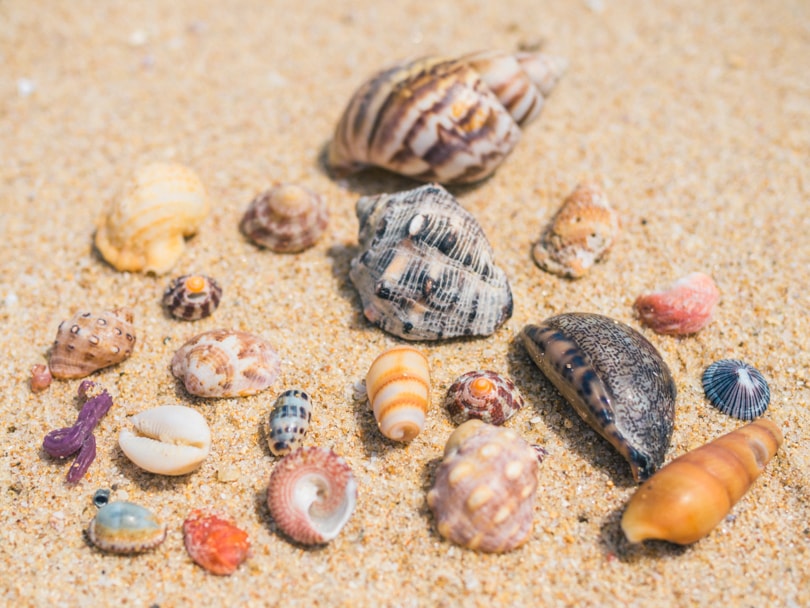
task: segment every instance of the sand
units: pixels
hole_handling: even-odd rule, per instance
[[[19,606],[161,605],[441,606],[446,605],[797,606],[810,604],[809,399],[810,175],[810,7],[802,0],[634,3],[599,0],[558,3],[523,0],[384,3],[312,0],[282,2],[44,2],[9,0],[0,3],[0,335],[0,434],[0,603]],[[376,69],[406,56],[539,46],[569,59],[570,68],[518,146],[490,180],[453,191],[483,226],[515,292],[515,314],[497,333],[485,339],[420,344],[431,362],[433,404],[424,432],[407,447],[382,439],[366,403],[354,394],[375,355],[401,341],[366,323],[347,272],[357,248],[356,199],[365,194],[406,189],[415,183],[377,170],[334,181],[319,161],[341,112],[356,87]],[[642,329],[667,361],[678,388],[676,424],[667,461],[741,425],[708,406],[699,381],[704,368],[717,358],[736,357],[757,365],[770,381],[772,400],[767,416],[783,429],[785,444],[752,489],[708,537],[686,548],[657,542],[631,547],[620,532],[619,517],[635,486],[625,461],[582,422],[532,364],[515,338],[525,325],[564,311],[598,311],[640,328],[631,306],[636,296],[695,270],[713,275],[722,295],[713,323],[693,337],[671,338]],[[439,536],[424,498],[452,426],[440,403],[455,377],[477,367],[509,373],[526,396],[527,405],[508,425],[550,452],[541,466],[533,535],[523,547],[507,555],[483,555],[456,547]],[[310,391],[316,404],[307,444],[330,447],[345,457],[360,483],[357,510],[336,540],[315,550],[292,544],[277,531],[263,499],[274,461],[261,430],[277,392],[295,385]],[[208,188],[213,210],[167,277],[117,272],[91,246],[96,222],[134,168],[151,161],[177,161],[194,169]],[[69,464],[48,458],[40,446],[46,433],[76,420],[78,380],[55,381],[48,391],[33,395],[28,386],[30,366],[45,362],[59,322],[80,310],[104,310],[122,306],[133,309],[139,342],[130,360],[92,375],[116,400],[96,432],[98,455],[86,477],[73,488],[63,481]],[[282,376],[269,391],[244,399],[206,400],[190,397],[168,371],[172,354],[192,334],[219,327],[253,331],[273,342],[282,359]],[[530,260],[530,247],[566,195],[583,179],[600,181],[622,218],[623,230],[609,257],[576,282],[544,273]],[[142,409],[166,403],[188,404],[205,415],[214,436],[212,455],[191,475],[169,479],[140,471],[118,450],[117,434]],[[297,255],[276,255],[248,243],[236,227],[252,196],[279,181],[296,181],[327,196],[332,216],[326,234],[315,247]],[[107,555],[90,546],[82,533],[96,510],[90,499],[98,487],[153,509],[169,525],[168,540],[153,552],[129,558]],[[251,536],[254,555],[231,577],[212,576],[191,562],[183,547],[181,523],[193,508],[215,508],[234,518]],[[171,319],[159,301],[171,275],[202,271],[220,280],[225,298],[213,317],[191,324]]]

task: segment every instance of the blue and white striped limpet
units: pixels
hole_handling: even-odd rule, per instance
[[[87,533],[90,540],[95,546],[104,551],[119,553],[134,553],[146,551],[155,548],[165,540],[167,530],[165,525],[149,510],[136,504],[124,501],[115,501],[107,504],[100,508],[88,527]]]
[[[765,413],[770,401],[770,387],[761,372],[749,364],[739,360],[731,359],[725,359],[714,362],[706,369],[702,377],[702,383],[706,396],[714,406],[722,412],[740,420],[752,420]]]
[[[275,456],[284,456],[300,444],[309,426],[311,417],[312,403],[310,397],[305,391],[298,389],[289,389],[280,394],[270,415],[269,423],[268,445]]]

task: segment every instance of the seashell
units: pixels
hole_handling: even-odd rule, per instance
[[[323,233],[328,223],[329,215],[325,201],[322,196],[306,188],[293,184],[280,184],[258,195],[249,205],[240,223],[240,230],[254,243],[280,253],[294,253],[302,251],[314,245]]]
[[[273,454],[277,456],[286,455],[300,443],[308,429],[311,418],[312,405],[309,395],[301,389],[290,389],[280,394],[275,403],[269,419],[269,425],[268,444]]]
[[[770,420],[760,419],[685,454],[670,463],[639,487],[628,503],[621,520],[621,527],[631,544],[650,539],[664,540],[682,545],[693,543],[709,534],[716,525],[720,523],[761,473],[782,444],[782,434],[778,427]]]
[[[98,314],[91,312],[79,312],[71,318],[60,323],[49,361],[49,367],[53,377],[64,379],[82,378],[100,369],[117,364],[128,358],[132,353],[136,340],[132,311],[124,308]]]
[[[350,469],[344,459],[331,450],[318,447],[301,447],[281,459],[271,474],[267,494],[267,503],[272,517],[282,531],[293,540],[303,544],[319,544],[328,542],[336,537],[354,511],[356,501],[357,485]]]
[[[90,523],[87,532],[89,539],[95,546],[104,551],[124,554],[142,552],[155,548],[165,540],[166,534],[166,526],[149,510],[134,503],[123,501],[117,501],[106,504],[100,508]]]
[[[366,376],[366,392],[381,433],[389,439],[404,442],[410,441],[420,433],[424,426],[430,399],[430,378],[428,362],[424,354],[407,344],[389,349],[378,356],[371,365]]]
[[[36,364],[31,367],[31,374],[30,387],[32,392],[37,393],[46,390],[51,384],[53,377],[48,367],[43,364]]]
[[[92,502],[97,508],[101,508],[109,503],[110,496],[112,490],[104,488],[105,489],[99,489],[95,491],[93,497]]]
[[[532,532],[534,502],[537,486],[538,457],[534,449],[512,430],[483,423],[474,418],[460,425],[448,440],[443,461],[437,469],[434,484],[427,496],[427,502],[436,520],[439,533],[445,538],[463,547],[490,553],[503,553],[513,550],[527,541]]]
[[[195,173],[183,165],[156,163],[139,168],[125,185],[122,193],[113,203],[105,216],[100,220],[94,243],[104,259],[119,271],[142,271],[163,274],[171,269],[182,254],[184,247],[184,238],[193,235],[209,212],[209,206],[204,186]]]
[[[585,275],[594,264],[604,257],[611,247],[620,230],[619,216],[611,206],[605,194],[599,186],[589,183],[579,185],[565,200],[561,207],[544,230],[538,242],[533,246],[532,255],[537,265],[545,271],[569,278],[579,278]]]
[[[449,387],[445,400],[445,405],[454,423],[458,425],[472,418],[479,419],[486,423],[497,425],[501,425],[523,407],[524,401],[520,392],[511,380],[493,371],[484,371],[476,370],[462,375]]]
[[[676,281],[667,289],[640,295],[633,305],[641,321],[659,334],[684,335],[696,333],[710,322],[714,308],[719,299],[720,294],[712,278],[705,274],[696,271]]]
[[[203,275],[191,275],[187,274],[173,279],[163,294],[163,304],[175,318],[193,321],[208,317],[215,311],[219,304],[222,294],[222,290],[218,283],[210,277]]]
[[[770,400],[770,389],[766,380],[759,370],[741,360],[726,359],[714,362],[705,371],[702,377],[702,384],[707,397],[714,406],[722,412],[735,418],[743,420],[752,420],[760,416],[767,410]]]
[[[242,331],[219,329],[200,334],[187,341],[175,354],[171,364],[173,376],[183,380],[186,390],[195,396],[227,398],[253,395],[271,386],[280,373],[280,358],[270,344],[259,336]]]
[[[669,369],[653,345],[638,332],[624,324],[604,316],[586,313],[568,313],[551,317],[539,325],[527,325],[522,332],[523,343],[534,362],[562,394],[582,419],[607,440],[629,463],[636,481],[644,481],[662,464],[669,445],[674,423],[676,388]]]
[[[401,63],[377,73],[357,90],[342,115],[329,148],[328,164],[337,174],[352,173],[373,165],[419,180],[446,183],[469,183],[489,177],[520,140],[521,129],[538,115],[547,97],[567,66],[564,60],[540,53],[482,51],[455,58],[428,57]]]
[[[361,253],[351,261],[350,277],[361,297],[366,318],[387,332],[408,340],[432,340],[462,336],[489,336],[511,316],[513,307],[512,294],[505,273],[494,264],[492,248],[474,217],[460,206],[454,197],[439,185],[426,185],[409,191],[360,198],[355,207],[360,224],[359,237]]]
[[[132,417],[131,422],[134,430],[124,429],[119,434],[119,445],[124,453],[135,465],[149,472],[165,475],[184,475],[198,468],[209,454],[211,445],[211,433],[205,418],[193,408],[177,405],[166,405],[145,410]]]
[[[199,510],[193,510],[183,523],[184,544],[189,555],[193,561],[211,573],[219,575],[230,575],[246,560],[249,554],[251,545],[248,535],[232,522],[216,515],[203,513]]]

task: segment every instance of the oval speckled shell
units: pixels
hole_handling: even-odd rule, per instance
[[[198,468],[209,454],[211,443],[211,433],[205,418],[197,411],[189,407],[177,405],[166,405],[148,409],[130,418],[133,429],[123,429],[119,436],[119,445],[124,453],[135,465],[149,472],[165,475],[184,475]]]
[[[116,199],[107,213],[100,221],[95,238],[96,246],[106,261],[119,271],[147,271],[160,274],[170,271],[184,250],[184,237],[193,235],[209,212],[209,205],[203,184],[194,172],[184,166],[176,164],[155,163],[140,168],[125,185],[122,194]]]
[[[100,508],[88,526],[87,533],[90,540],[99,549],[110,552],[126,554],[142,552],[155,548],[165,540],[166,534],[166,526],[149,510],[139,505],[124,501],[118,501],[109,503]]]
[[[477,221],[440,185],[426,185],[409,191],[360,198],[356,205],[361,253],[351,261],[350,277],[361,297],[366,318],[387,332],[408,340],[432,340],[466,336],[489,336],[511,316],[513,308],[512,294],[505,272],[494,263],[494,252]]]
[[[86,312],[79,312],[71,318],[60,323],[49,361],[49,367],[53,377],[64,379],[82,378],[89,375],[95,371],[121,362],[131,355],[136,342],[136,334],[133,324],[133,313],[128,309],[117,309],[100,313]]]
[[[179,319],[193,321],[208,317],[215,311],[221,300],[222,290],[218,283],[212,278],[204,275],[192,275],[188,274],[173,279],[165,291],[163,297],[163,303],[172,316]]]
[[[329,214],[324,198],[311,190],[294,184],[279,184],[258,195],[249,205],[240,222],[240,230],[256,244],[280,253],[294,253],[302,251],[314,245],[323,233],[328,223]]]
[[[187,341],[174,355],[171,366],[173,375],[183,380],[186,389],[189,393],[202,397],[226,398],[253,395],[270,387],[280,374],[280,359],[270,343],[256,335],[236,330],[219,329],[200,334]]]
[[[267,492],[267,504],[274,521],[285,534],[296,541],[305,544],[322,544],[334,539],[347,522],[354,510],[356,504],[357,484],[351,471],[344,459],[331,450],[317,447],[302,447],[292,452],[278,462],[271,475]]]
[[[280,394],[275,403],[269,419],[269,425],[268,442],[270,449],[274,455],[281,456],[285,455],[298,446],[306,433],[311,420],[312,404],[310,397],[305,391],[298,389],[289,389]]]
[[[601,315],[586,313],[568,313],[551,317],[539,325],[527,325],[522,332],[523,342],[533,361],[562,394],[583,420],[612,444],[628,462],[637,481],[644,481],[661,466],[669,445],[674,424],[676,388],[669,369],[654,346],[639,333],[625,324]]]
[[[649,539],[658,539],[680,544],[690,544],[708,535],[726,516],[739,499],[745,494],[777,451],[783,440],[780,429],[770,420],[760,419],[685,454],[669,463],[637,489],[623,513],[621,527],[629,541],[634,543]]]
[[[579,278],[585,275],[594,264],[607,254],[620,230],[619,216],[611,206],[605,194],[600,187],[594,184],[586,183],[578,186],[567,198],[545,229],[537,243],[533,246],[532,255],[537,265],[547,271],[567,278]]]
[[[420,180],[444,183],[467,183],[489,177],[520,140],[521,128],[539,114],[545,99],[564,70],[565,62],[561,59],[537,53],[510,53],[494,50],[474,53],[457,58],[429,57],[402,63],[381,71],[360,87],[349,103],[337,127],[329,149],[329,165],[337,174],[351,173],[373,165]]]
[[[501,425],[521,409],[524,403],[521,393],[510,379],[493,371],[475,370],[462,375],[449,387],[445,400],[445,406],[453,422],[458,425],[472,418],[479,419],[486,423],[497,425]]]
[[[388,350],[378,356],[370,367],[366,376],[366,391],[381,433],[388,438],[397,441],[407,442],[416,437],[423,429],[430,400],[430,378],[428,361],[424,354],[416,349],[407,345],[401,345]]]
[[[537,486],[538,459],[535,450],[512,430],[486,424],[478,420],[471,420],[459,426],[448,441],[444,458],[437,470],[434,483],[426,499],[434,515],[439,533],[444,537],[464,547],[490,553],[501,553],[511,551],[527,541],[532,532],[534,502]]]

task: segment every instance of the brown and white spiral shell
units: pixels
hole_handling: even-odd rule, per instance
[[[490,175],[520,140],[522,127],[538,115],[548,95],[565,68],[564,60],[539,53],[514,53],[493,50],[473,53],[457,58],[427,57],[397,64],[374,75],[354,93],[337,126],[329,150],[328,164],[338,173],[351,173],[369,166],[376,166],[423,181],[434,181],[445,184],[474,182]]]
[[[205,275],[197,274],[188,274],[176,278],[171,281],[163,295],[163,303],[172,316],[179,319],[193,321],[208,317],[215,311],[221,301],[222,289],[214,279]]]
[[[347,522],[356,506],[357,484],[351,471],[344,459],[330,449],[316,447],[302,447],[292,452],[279,461],[271,475],[267,492],[267,503],[272,517],[280,529],[293,540],[305,544],[322,544],[334,539]]]
[[[105,216],[101,218],[95,238],[96,246],[106,261],[119,271],[142,271],[163,274],[172,268],[184,250],[184,238],[193,235],[209,212],[209,205],[203,184],[194,172],[185,166],[177,164],[156,163],[139,168],[125,185],[122,193],[115,200]]]
[[[477,420],[470,420],[459,426],[448,440],[443,461],[438,468],[433,486],[427,496],[428,504],[434,515],[439,533],[450,541],[467,548],[492,553],[509,552],[527,541],[532,532],[534,502],[537,486],[538,457],[534,449],[512,430],[487,424]]]
[[[202,397],[230,398],[253,395],[266,389],[274,383],[280,372],[280,358],[269,342],[259,336],[244,331],[218,329],[199,334],[188,341],[175,353],[171,365],[173,375],[182,380],[188,393]]]
[[[457,425],[474,418],[493,425],[501,425],[521,409],[524,404],[523,396],[510,379],[496,372],[487,370],[475,370],[462,375],[449,387],[445,400],[445,406],[453,422]]]
[[[250,203],[240,222],[240,230],[254,243],[280,253],[294,253],[302,251],[314,245],[321,236],[328,223],[329,214],[325,199],[320,195],[307,188],[294,184],[279,184],[260,194]]]
[[[136,342],[136,335],[133,323],[133,312],[125,308],[98,313],[88,312],[79,312],[71,318],[60,323],[49,361],[49,368],[54,378],[69,379],[85,377],[97,370],[120,363],[131,355]]]
[[[381,433],[389,439],[404,442],[411,441],[420,433],[424,426],[430,400],[430,377],[428,360],[422,352],[408,345],[401,345],[388,350],[378,356],[370,367],[366,376],[366,391]]]

